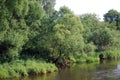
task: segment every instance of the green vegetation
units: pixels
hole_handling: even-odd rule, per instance
[[[106,59],[116,59],[120,57],[120,52],[119,54],[120,46],[120,12],[119,12],[115,10],[109,10],[104,16],[104,21],[100,21],[98,16],[95,15],[97,14],[85,14],[78,16],[75,15],[70,9],[65,6],[61,7],[59,11],[54,10],[55,0],[12,0],[14,1],[8,0],[1,0],[0,3],[0,78],[7,78],[25,76],[42,73],[52,72],[55,70],[57,70],[55,64],[61,66],[66,66],[74,62],[78,63],[87,62],[95,62],[99,60],[98,57],[100,53],[103,53]]]
[[[52,72],[57,71],[57,67],[53,64],[44,62],[45,61],[31,60],[25,60],[27,61],[19,60],[15,60],[17,61],[13,61],[9,63],[5,63],[0,65],[0,78],[14,78],[12,77],[16,78],[24,76],[33,75],[44,74]]]
[[[102,52],[107,59],[119,59],[120,57],[120,50],[108,50],[110,51],[106,51]]]

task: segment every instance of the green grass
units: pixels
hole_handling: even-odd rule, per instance
[[[9,63],[5,63],[0,65],[0,76],[1,80],[3,78],[17,78],[22,76],[26,76],[36,74],[34,75],[41,74],[45,74],[49,72],[53,72],[57,70],[58,70],[56,66],[54,64],[43,62],[45,61],[31,60],[24,61],[22,60],[15,60],[17,61],[13,61]]]
[[[54,65],[56,64],[48,63],[42,60],[38,60],[32,59],[33,60],[27,59],[29,60],[16,60],[9,63],[0,64],[0,79],[5,78],[16,78],[24,76],[35,75],[50,73],[58,70],[58,68]],[[89,53],[91,54],[81,57],[76,57],[76,58],[72,56],[71,58],[70,56],[70,60],[73,62],[78,63],[90,63],[99,62],[99,54],[101,53]],[[102,52],[105,58],[112,58],[116,59],[120,58],[120,50],[108,50],[110,51],[106,51]]]
[[[93,52],[95,53],[91,53],[85,58],[87,63],[89,63],[98,62],[99,60],[99,54],[103,53],[102,54],[104,55],[104,58],[109,59],[119,59],[120,57],[120,50],[109,50],[102,52],[98,53]]]
[[[76,63],[89,63],[98,62],[99,60],[99,56],[98,58],[99,54],[95,52],[93,52],[88,54],[87,55],[76,59]]]
[[[86,59],[84,58],[79,58],[81,59],[76,59],[76,63],[85,63],[86,61]]]
[[[93,57],[87,57],[86,60],[87,64],[88,63],[98,62],[99,60],[99,58]]]
[[[26,64],[26,68],[29,74],[41,74],[39,73],[44,74],[46,74],[48,72],[52,72],[56,70],[57,70],[57,68],[54,64],[43,62],[38,61],[34,60],[30,61],[32,60],[27,60],[25,66]],[[31,64],[32,64],[32,65],[31,66]]]
[[[120,50],[108,50],[110,51],[106,51],[102,52],[105,57],[105,58],[110,59],[116,59],[120,58]]]
[[[99,58],[98,57],[94,57],[88,56],[89,57],[85,58],[76,59],[76,63],[89,63],[98,62],[99,60]]]

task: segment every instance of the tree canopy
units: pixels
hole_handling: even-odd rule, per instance
[[[113,9],[108,11],[104,16],[104,21],[100,21],[98,16],[95,14],[88,14],[90,13],[84,14],[79,16],[74,14],[68,7],[65,6],[61,7],[57,12],[54,8],[55,4],[55,0],[7,0],[4,0],[0,1],[0,63],[9,62],[16,59],[23,59],[32,58],[39,59],[41,58],[47,61],[53,62],[57,60],[58,61],[63,61],[70,60],[72,55],[72,59],[75,58],[79,59],[83,56],[86,58],[85,56],[93,52],[104,51],[110,49],[107,47],[113,46],[114,44],[114,48],[118,48],[119,38],[119,26],[120,14],[118,11],[114,10]]]

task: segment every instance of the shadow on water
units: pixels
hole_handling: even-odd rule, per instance
[[[11,79],[14,80],[120,80],[120,62],[118,61],[105,61],[102,63],[97,63],[83,64],[79,64],[78,66],[78,64],[71,67],[70,68],[62,69],[58,72],[53,73],[41,76],[32,76],[19,79]],[[11,80],[10,78],[9,80]]]

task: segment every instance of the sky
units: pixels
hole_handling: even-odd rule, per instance
[[[56,2],[55,9],[58,10],[60,10],[58,9],[62,6],[66,6],[74,12],[74,14],[79,15],[81,15],[87,13],[94,13],[98,15],[101,20],[103,20],[103,15],[109,11],[110,9],[114,9],[118,11],[119,13],[120,11],[120,0],[56,0]]]

